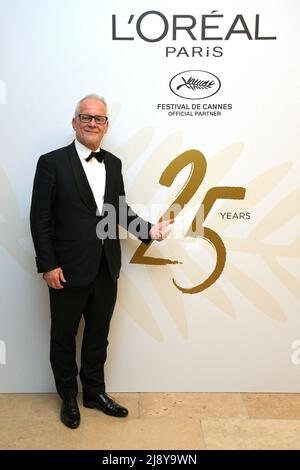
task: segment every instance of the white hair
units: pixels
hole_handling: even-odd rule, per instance
[[[87,99],[93,99],[97,100],[101,102],[107,107],[107,104],[104,98],[96,94],[91,94],[84,96],[77,104],[75,108],[75,112],[74,116],[77,117],[80,111],[80,106],[83,101]]]

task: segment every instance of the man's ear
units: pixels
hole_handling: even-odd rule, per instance
[[[74,117],[72,120],[72,126],[75,131],[76,131],[77,123],[76,124],[76,120]]]

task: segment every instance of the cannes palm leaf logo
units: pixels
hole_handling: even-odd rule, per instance
[[[170,90],[176,95],[182,98],[187,99],[191,99],[195,100],[200,99],[204,99],[214,95],[219,91],[221,86],[221,82],[219,78],[214,74],[210,72],[201,70],[187,70],[177,74],[170,80],[169,85]]]
[[[186,87],[192,90],[203,90],[210,89],[214,84],[214,80],[202,80],[194,78],[192,76],[187,80],[186,81],[184,77],[181,77],[184,83],[178,85],[176,89],[178,90],[183,87]]]

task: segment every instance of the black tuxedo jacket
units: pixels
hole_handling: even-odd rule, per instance
[[[116,214],[115,236],[102,240],[98,238],[96,231],[97,225],[106,216],[103,211],[101,216],[96,214],[97,208],[93,194],[73,142],[72,144],[41,156],[38,162],[34,182],[30,215],[31,231],[36,253],[37,272],[46,272],[58,267],[62,268],[68,286],[83,286],[93,281],[99,269],[102,251],[104,248],[112,279],[118,279],[121,265],[121,253],[118,226],[119,222],[125,228],[130,230],[131,223],[140,228],[140,239],[146,243],[150,243],[149,232],[152,225],[139,217],[126,205],[121,165],[121,161],[111,153],[105,151],[106,182],[104,200],[104,204],[110,204],[115,208]],[[119,209],[126,211],[127,217],[119,219]],[[123,202],[119,201],[123,196]]]

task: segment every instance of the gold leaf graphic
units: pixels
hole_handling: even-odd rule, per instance
[[[145,299],[143,293],[139,292],[138,288],[125,273],[123,273],[121,282],[119,283],[118,296],[118,303],[136,323],[140,326],[152,337],[159,342],[163,342],[163,337],[159,327],[153,316],[152,311]]]
[[[253,279],[247,274],[234,266],[232,263],[228,263],[226,272],[226,276],[234,285],[257,309],[261,311],[266,315],[276,320],[282,321],[286,319],[285,315],[278,301],[265,289],[259,283]]]
[[[125,173],[140,157],[144,153],[151,141],[153,137],[153,128],[149,127],[148,128],[144,128],[139,131],[133,136],[123,145],[116,149],[115,154],[119,156],[122,160],[123,173]]]
[[[298,228],[295,228],[295,239],[291,244],[268,243],[265,239],[285,224],[293,220],[299,213],[300,188],[292,191],[274,205],[255,226],[246,239],[225,237],[221,232],[236,221],[227,219],[225,227],[218,212],[228,210],[228,201],[224,202],[218,209],[209,215],[207,226],[212,226],[222,239],[227,251],[226,268],[222,275],[234,285],[245,298],[264,314],[278,321],[283,321],[285,316],[276,291],[270,293],[266,287],[253,278],[243,269],[238,269],[230,260],[230,254],[234,251],[259,256],[283,285],[298,299],[300,299],[300,282],[285,268],[278,261],[280,257],[300,258],[300,241]],[[163,341],[161,328],[147,299],[151,298],[151,292],[156,293],[178,330],[184,337],[188,337],[188,327],[187,314],[184,307],[184,295],[176,289],[171,280],[180,269],[192,283],[197,275],[200,281],[207,275],[201,265],[201,260],[194,259],[193,254],[184,252],[183,246],[171,239],[168,246],[175,258],[179,260],[185,258],[186,265],[166,266],[139,266],[138,269],[144,269],[152,281],[147,287],[134,283],[126,272],[126,263],[119,284],[118,305],[145,331],[157,341]],[[122,156],[125,180],[128,173],[140,158],[141,164],[135,175],[127,192],[133,202],[148,206],[152,203],[159,186],[160,175],[174,157],[182,152],[183,132],[179,130],[167,136],[154,150],[150,150],[145,161],[142,161],[152,143],[154,128],[148,127],[139,130],[113,152]],[[29,236],[29,223],[27,219],[21,219],[18,203],[6,174],[0,168],[1,202],[1,242],[4,247],[26,271],[35,276],[34,258],[21,245],[22,239]],[[237,142],[221,150],[212,156],[207,156],[207,173],[203,182],[190,202],[199,202],[211,187],[219,183],[238,162],[242,155],[243,143]],[[285,162],[272,168],[245,184],[247,192],[243,206],[250,210],[265,200],[292,171],[292,162]],[[232,317],[236,314],[234,305],[221,283],[217,282],[200,294],[194,295],[204,296],[221,311]],[[123,245],[125,257],[130,259],[139,242],[128,239]],[[180,188],[173,184],[165,193],[166,197],[164,202],[167,208]],[[110,116],[112,121],[116,121],[121,110],[120,104],[116,103],[110,106]],[[240,181],[231,181],[229,183],[239,185]],[[199,309],[199,315],[206,314]],[[199,242],[194,238],[193,243]],[[164,257],[164,253],[159,254]]]

